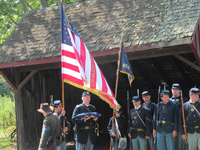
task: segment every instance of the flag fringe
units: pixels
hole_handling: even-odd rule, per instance
[[[120,106],[116,101],[116,108],[115,107],[109,100],[99,94],[99,93],[109,96],[109,98],[113,99],[113,97],[112,97],[108,94],[99,90],[95,89],[93,89],[80,85],[66,79],[63,79],[65,83],[67,83],[78,88],[86,90],[96,95],[102,99],[104,101],[109,104],[109,106],[113,109],[115,109],[119,110]],[[114,101],[115,103],[115,100],[113,100]]]

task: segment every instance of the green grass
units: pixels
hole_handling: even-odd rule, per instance
[[[4,133],[3,128],[0,128],[0,149],[3,150],[9,150],[16,149],[16,142],[12,142],[6,138],[5,134]]]
[[[9,137],[10,133],[16,128],[16,124],[15,109],[15,103],[13,99],[8,96],[5,96],[3,97],[0,95],[0,129],[0,150],[13,150],[17,149],[16,134],[15,136],[12,140]]]

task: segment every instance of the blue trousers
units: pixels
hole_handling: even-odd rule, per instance
[[[147,140],[145,138],[141,138],[138,136],[134,139],[132,139],[132,150],[146,150],[147,148]]]
[[[66,142],[64,140],[57,148],[57,150],[66,150]]]
[[[90,135],[89,134],[88,139],[86,144],[78,143],[80,142],[76,141],[76,150],[85,150],[83,149],[88,150],[93,150],[94,145],[92,143],[90,139]]]
[[[172,133],[168,133],[167,135],[164,131],[160,133],[158,131],[157,134],[157,149],[160,150],[175,150],[175,142],[176,138],[172,138]]]
[[[153,147],[154,139],[152,134],[148,140],[149,146],[150,146],[150,150],[153,150]]]

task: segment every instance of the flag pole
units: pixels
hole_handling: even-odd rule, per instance
[[[64,80],[62,78],[62,99],[63,109],[65,110],[64,96]],[[63,130],[65,127],[65,118],[63,121]],[[65,133],[63,135],[65,138]],[[64,115],[64,117],[65,117],[65,116]]]
[[[62,105],[64,110],[65,110],[65,103],[64,103],[64,81],[62,76]],[[62,27],[63,25],[62,25],[62,13],[61,13],[61,41],[62,41]],[[65,128],[65,119],[63,120],[63,130]],[[61,69],[62,69],[62,62],[61,62]],[[65,140],[65,133],[63,135]],[[60,4],[62,3],[62,0],[60,1],[61,2]],[[62,7],[63,7],[63,4]],[[62,73],[62,70],[61,70]],[[61,60],[62,61],[62,60]],[[65,117],[65,116],[64,117]]]
[[[119,53],[118,56],[119,54],[118,61],[118,66],[116,74],[116,78],[115,93],[115,99],[117,99],[117,94],[118,86],[119,72],[120,63],[121,55],[122,43],[123,35],[123,31],[121,35],[121,40]],[[112,125],[112,130],[113,128],[114,120],[115,112],[113,108],[113,112]],[[112,149],[112,136],[110,139],[110,150]]]

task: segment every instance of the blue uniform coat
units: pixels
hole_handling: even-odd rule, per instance
[[[134,108],[130,110],[130,114],[132,125],[131,123],[133,130],[131,132],[132,139],[135,139],[138,135],[142,138],[145,138],[145,136],[150,136],[151,132],[151,121],[150,110],[145,107],[142,106],[137,110]],[[144,123],[145,123],[146,127],[144,125],[138,116],[136,112],[136,111],[140,111],[140,113],[139,114]],[[133,129],[141,129],[142,127],[143,131],[137,131]]]
[[[78,143],[86,144],[88,139],[88,135],[90,135],[90,138],[93,145],[95,144],[96,140],[95,126],[95,122],[92,117],[91,119],[90,119],[85,122],[84,123],[84,118],[76,117],[77,114],[89,112],[89,111],[92,112],[96,112],[96,108],[92,105],[90,103],[88,107],[82,103],[82,104],[77,105],[74,110],[72,116],[72,121],[75,125],[77,128],[76,137],[76,141],[80,142]],[[82,129],[87,126],[91,128],[89,129]],[[83,106],[85,107],[82,107]]]
[[[186,124],[187,129],[186,127],[187,134],[188,133],[194,134],[193,133],[195,132],[200,133],[200,118],[197,113],[193,108],[191,105],[193,105],[189,100],[188,102],[184,103],[184,112]],[[179,117],[180,115],[179,120],[179,124],[181,135],[185,134],[184,131],[183,124],[182,109],[180,111]],[[200,112],[200,103],[198,100],[194,105],[198,111]]]
[[[161,110],[162,110],[164,106],[166,110],[165,112],[164,110],[160,117],[159,115],[158,115],[159,121],[166,121],[171,122],[171,123],[167,123],[163,124],[160,126],[157,124],[157,132],[161,133],[163,131],[166,133],[172,133],[173,131],[177,131],[178,127],[178,123],[179,113],[177,104],[171,101],[170,101],[166,104],[165,105],[162,101],[160,102],[159,103],[158,114],[159,114]],[[156,127],[156,122],[157,108],[157,104],[154,112],[153,123],[153,129],[155,129]],[[172,123],[173,123],[173,125],[171,124]]]

